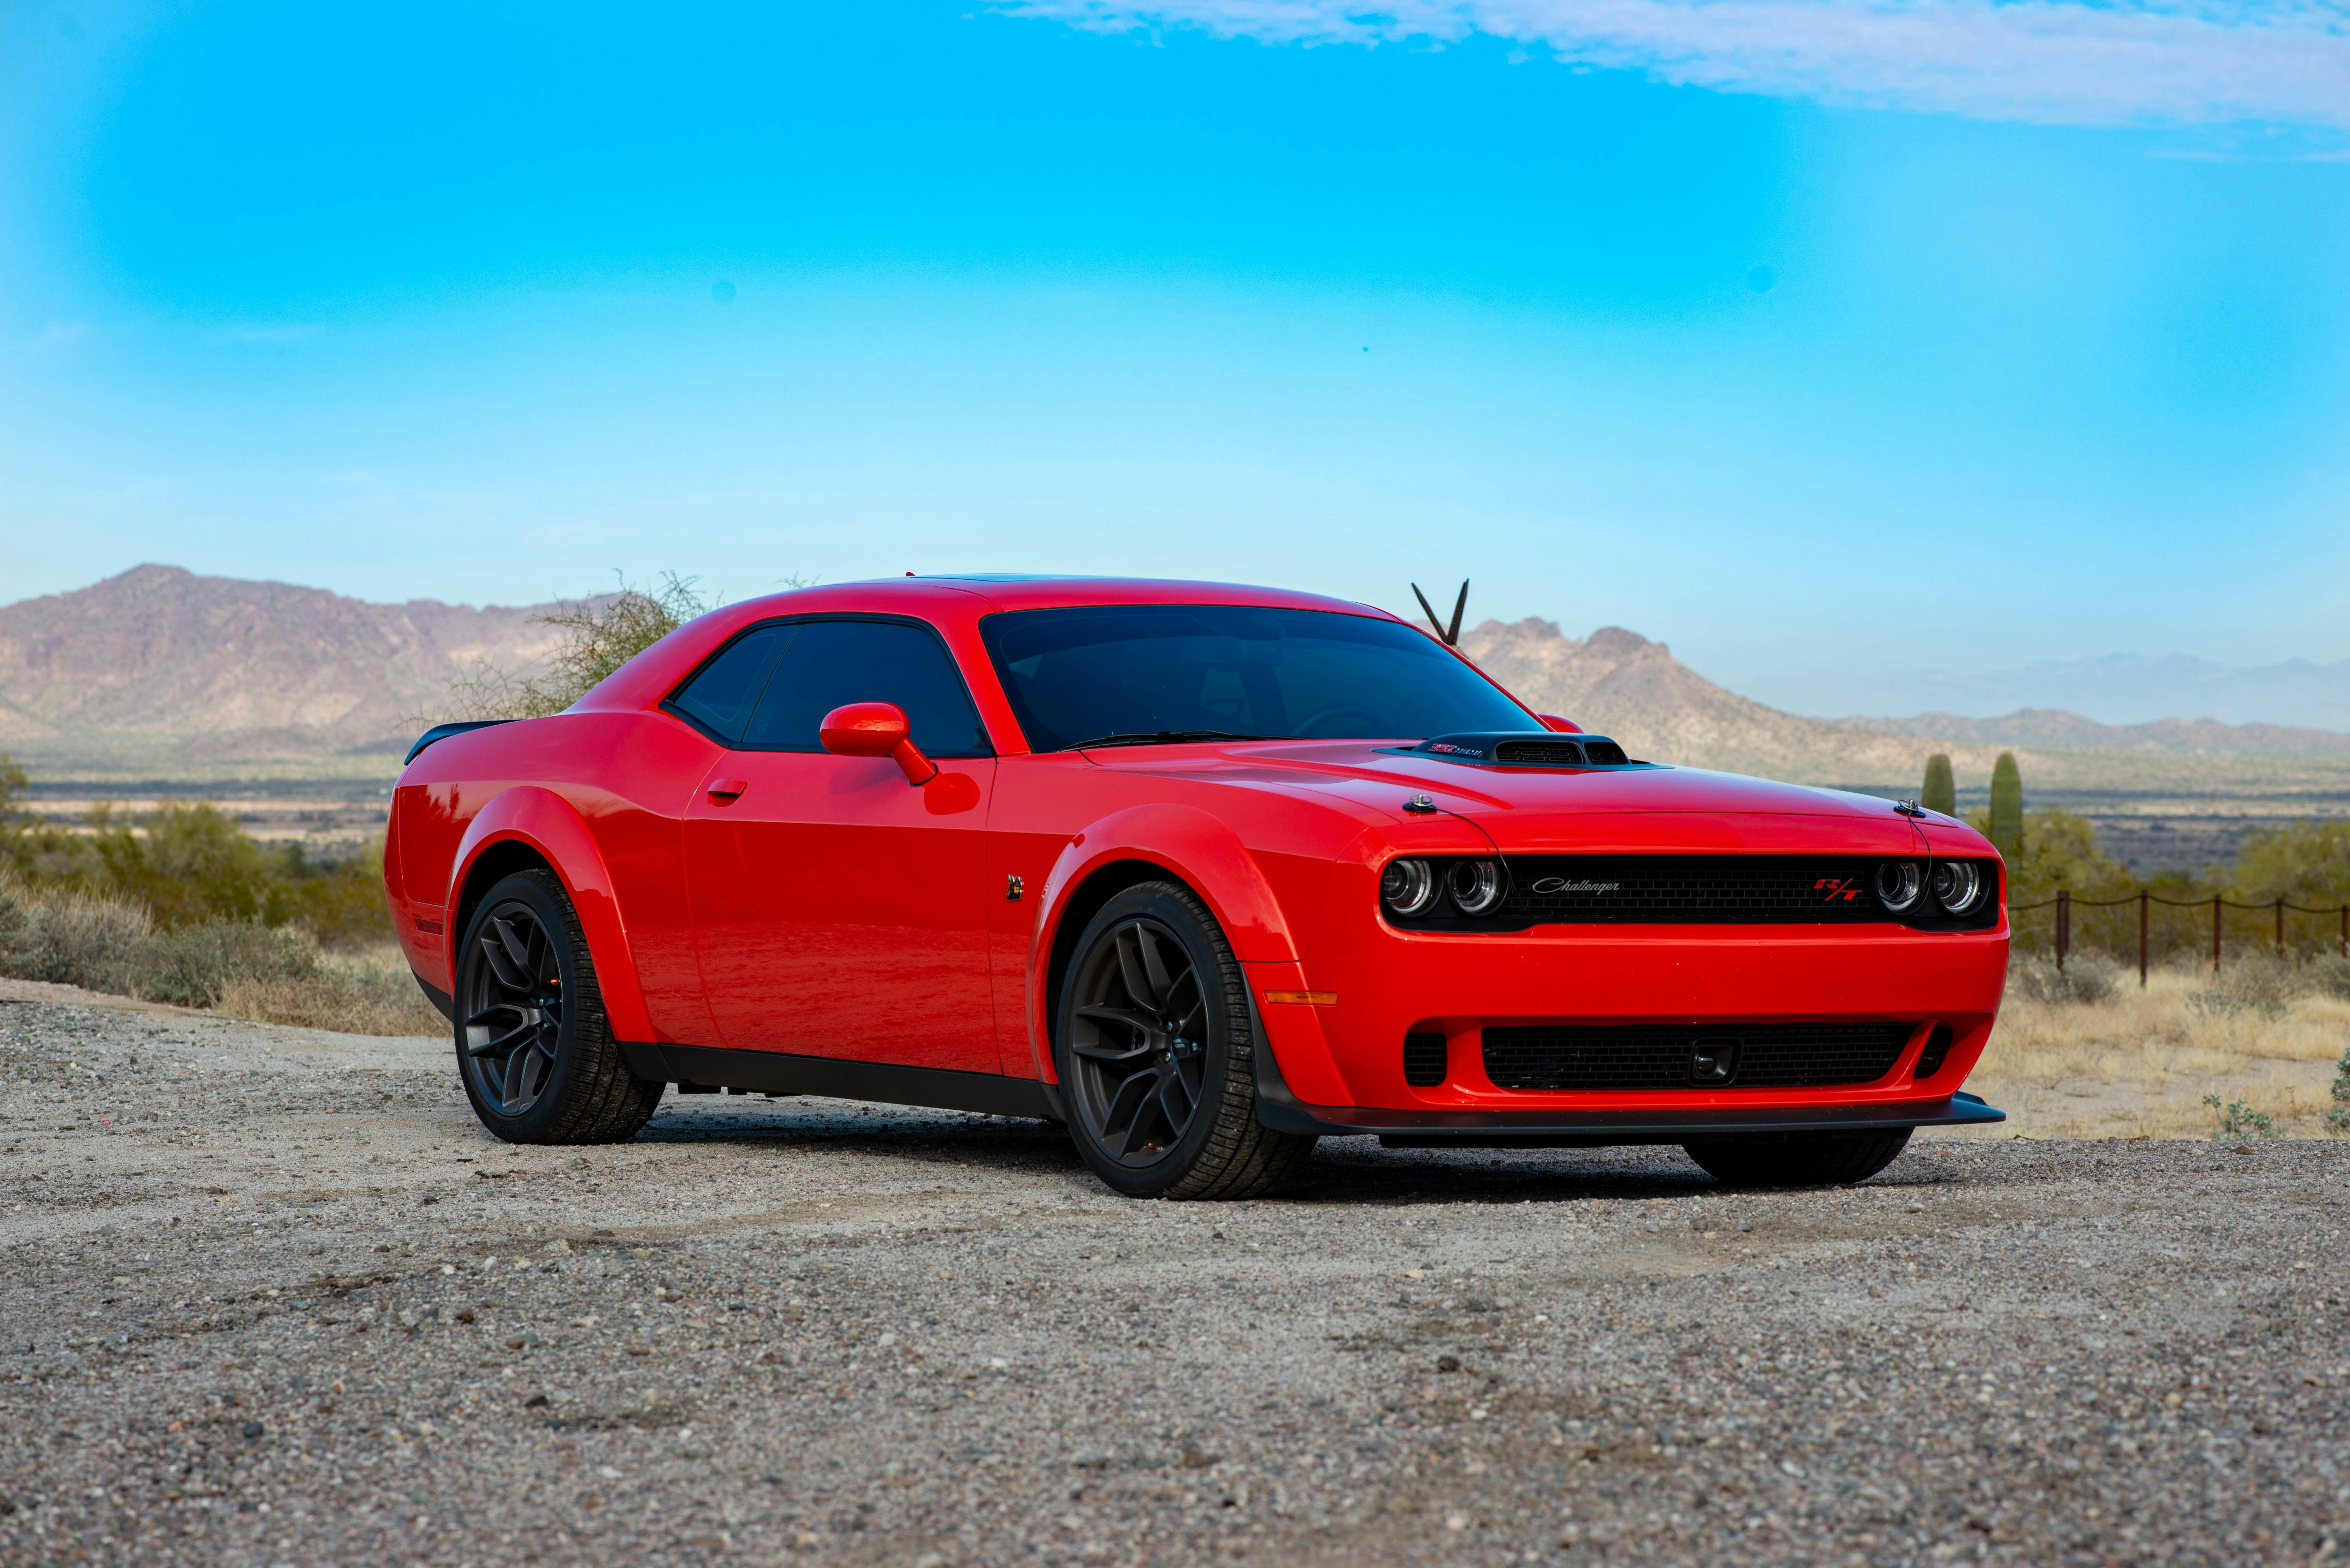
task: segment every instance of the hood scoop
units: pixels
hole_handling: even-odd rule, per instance
[[[1434,737],[1409,748],[1391,748],[1399,753],[1479,766],[1596,768],[1649,767],[1655,764],[1631,760],[1618,743],[1607,736],[1542,732],[1462,732]]]

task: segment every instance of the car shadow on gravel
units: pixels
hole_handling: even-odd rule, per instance
[[[763,1101],[686,1111],[669,1104],[632,1140],[635,1144],[822,1148],[913,1161],[1023,1171],[1064,1170],[1081,1177],[1086,1171],[1064,1129],[1050,1122],[829,1102],[822,1107],[772,1106]]]
[[[1719,1185],[1674,1149],[1463,1150],[1385,1149],[1369,1138],[1324,1139],[1306,1175],[1260,1201],[1267,1203],[1505,1203],[1689,1195]],[[1030,1174],[1060,1170],[1097,1194],[1107,1191],[1094,1181],[1062,1127],[1055,1123],[836,1102],[773,1102],[732,1097],[709,1106],[668,1102],[634,1141],[639,1144],[814,1147],[878,1156],[896,1160]]]
[[[1678,1148],[1636,1147],[1570,1149],[1388,1149],[1367,1138],[1324,1139],[1305,1176],[1260,1201],[1276,1205],[1529,1204],[1728,1196],[1732,1192],[1690,1162]],[[668,1103],[634,1141],[643,1144],[816,1147],[877,1156],[895,1160],[1031,1176],[1058,1172],[1094,1194],[1103,1194],[1058,1124],[834,1101],[776,1102],[730,1096],[711,1105]],[[1913,1158],[1904,1158],[1866,1185],[1898,1187],[1945,1179]]]

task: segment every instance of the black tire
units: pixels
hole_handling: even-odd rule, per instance
[[[479,1120],[495,1137],[512,1143],[580,1144],[626,1141],[645,1125],[661,1099],[664,1084],[641,1082],[629,1073],[610,1033],[590,954],[575,911],[560,880],[547,870],[528,870],[507,876],[490,888],[469,920],[459,951],[454,1038],[460,1077]]]
[[[1728,1186],[1753,1188],[1802,1187],[1856,1184],[1878,1173],[1901,1153],[1911,1137],[1911,1128],[1856,1135],[1804,1134],[1762,1136],[1685,1145],[1685,1153],[1705,1170]]]
[[[1080,933],[1055,1007],[1055,1055],[1072,1138],[1085,1162],[1109,1186],[1128,1197],[1237,1200],[1267,1193],[1304,1170],[1315,1137],[1270,1131],[1255,1117],[1254,1034],[1244,974],[1210,909],[1189,888],[1168,880],[1127,888],[1111,898]]]

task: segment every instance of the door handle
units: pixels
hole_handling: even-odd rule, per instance
[[[747,790],[747,781],[737,779],[723,778],[710,781],[705,787],[705,793],[711,800],[723,804],[730,804]]]

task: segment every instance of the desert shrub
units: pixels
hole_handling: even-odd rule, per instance
[[[380,834],[340,857],[315,857],[297,842],[267,847],[253,839],[236,820],[208,804],[172,805],[133,820],[102,807],[90,814],[88,832],[0,823],[0,867],[30,886],[72,888],[144,907],[158,926],[168,928],[221,919],[305,924],[328,945],[353,948],[380,944],[394,936],[382,889],[384,840]]]
[[[712,606],[696,589],[696,580],[667,572],[657,586],[640,589],[623,581],[618,592],[593,599],[565,603],[540,621],[563,631],[564,637],[540,675],[524,677],[484,664],[471,676],[453,683],[442,706],[445,717],[461,720],[531,718],[562,711],[631,659]]]
[[[2217,1113],[2219,1126],[2212,1136],[2215,1139],[2255,1136],[2265,1138],[2277,1138],[2284,1136],[2272,1116],[2252,1107],[2241,1097],[2224,1104],[2218,1094],[2206,1094],[2201,1103]]]
[[[35,889],[14,878],[0,880],[0,971],[16,978],[122,992],[135,986],[153,929],[152,920],[139,904],[77,888]]]
[[[197,1008],[213,1008],[232,983],[259,981],[301,983],[314,980],[319,971],[319,951],[315,938],[296,928],[268,926],[256,919],[213,919],[160,931],[147,942],[142,971],[137,976],[138,992],[146,999]]]
[[[2241,846],[2235,862],[2231,897],[2254,904],[2280,898],[2308,907],[2338,906],[2350,898],[2350,822],[2336,820],[2294,824],[2254,834]]]
[[[2088,955],[2074,955],[2061,971],[2053,959],[2034,954],[2018,954],[2012,959],[2008,982],[2010,993],[2035,1002],[2051,1004],[2069,1003],[2093,1005],[2110,1002],[2117,991],[2117,971],[2110,963]]]
[[[2221,989],[2204,989],[2192,992],[2187,997],[2188,1007],[2201,1019],[2210,1020],[2233,1017],[2246,1011],[2247,1003],[2239,996]]]
[[[2243,1007],[2269,1017],[2281,1016],[2293,1000],[2310,992],[2310,979],[2305,967],[2277,957],[2272,952],[2258,952],[2247,955],[2228,967],[2215,989],[2237,1000]]]
[[[224,984],[215,1010],[255,1022],[375,1035],[448,1035],[449,1024],[423,997],[398,950],[389,950],[376,955],[323,955],[317,969],[306,976],[238,975]]]
[[[2308,989],[2312,993],[2337,1000],[2350,1001],[2350,958],[2338,953],[2324,953],[2314,958],[2306,966],[2304,971]]]
[[[78,986],[84,989],[220,1012],[251,1020],[363,1033],[442,1034],[447,1024],[419,992],[398,949],[387,947],[364,954],[327,953],[306,927],[220,917],[160,929],[140,904],[77,887],[31,884],[0,873],[0,975]]]
[[[2336,1066],[2335,1075],[2330,1088],[2330,1095],[2334,1103],[2326,1118],[2328,1127],[2336,1132],[2350,1133],[2350,1044],[2346,1046]]]
[[[329,949],[356,950],[381,945],[395,939],[383,884],[385,838],[379,833],[355,852],[332,861],[315,861],[307,857],[298,844],[289,844],[280,856],[286,888],[283,905],[289,918],[307,927]]]

